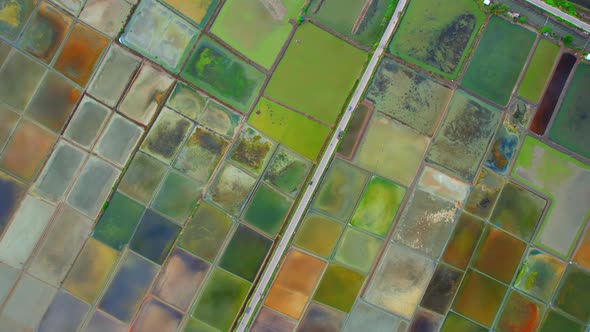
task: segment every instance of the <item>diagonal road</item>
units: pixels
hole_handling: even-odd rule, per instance
[[[262,299],[274,273],[277,268],[302,217],[320,181],[321,177],[325,171],[336,150],[339,141],[341,137],[340,133],[344,132],[353,114],[353,112],[360,100],[393,33],[401,16],[401,14],[408,0],[400,0],[390,21],[381,39],[378,47],[375,51],[346,109],[346,111],[338,125],[323,156],[314,173],[310,183],[307,187],[301,200],[288,224],[287,228],[276,249],[256,288],[249,304],[237,327],[237,331],[241,332],[245,331],[251,319],[258,304]]]
[[[525,0],[528,2],[548,12],[565,20],[570,22],[583,30],[590,33],[590,25],[570,15],[565,13],[558,9],[546,3],[541,0]]]

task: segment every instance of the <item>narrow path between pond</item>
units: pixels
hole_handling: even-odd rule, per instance
[[[250,301],[237,327],[237,332],[244,332],[253,316],[255,309],[260,301],[264,298],[265,291],[272,280],[274,273],[281,261],[292,237],[305,212],[308,205],[312,198],[313,194],[320,182],[320,180],[335,152],[342,133],[346,129],[356,107],[360,101],[366,88],[389,41],[394,32],[401,17],[402,12],[408,0],[400,0],[384,33],[377,48],[374,53],[349,103],[343,116],[334,132],[329,144],[321,159],[316,169],[310,182],[307,186],[304,194],[289,222],[288,226],[261,277]]]

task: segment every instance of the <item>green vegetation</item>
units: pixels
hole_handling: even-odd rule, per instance
[[[570,34],[568,34],[564,36],[563,35],[562,39],[561,39],[565,46],[570,46],[573,41],[573,36]]]
[[[251,114],[248,122],[253,126],[275,140],[284,144],[291,149],[305,157],[311,160],[316,160],[327,138],[331,131],[331,129],[300,114],[292,111],[263,97],[259,103]]]
[[[385,16],[379,26],[379,35],[382,36],[394,13],[397,6],[399,0],[391,0],[388,5],[387,12],[386,10]],[[377,40],[373,46],[373,49],[377,49],[379,42]]]
[[[505,4],[497,4],[495,3],[490,5],[489,10],[492,14],[498,15],[502,15],[508,12],[511,9]]]
[[[336,121],[345,102],[347,94],[352,88],[356,79],[360,75],[363,64],[366,60],[365,53],[332,35],[311,24],[303,24],[297,30],[285,54],[270,81],[265,93],[276,100],[290,106],[299,111],[330,124]]]
[[[207,36],[202,36],[195,49],[181,73],[182,77],[191,83],[203,89],[223,101],[228,103],[242,113],[246,113],[250,106],[253,102],[265,78],[264,74],[218,44]]]
[[[518,95],[527,99],[533,102],[538,102],[548,79],[559,51],[559,46],[547,39],[542,38],[539,43],[534,53],[518,90]]]
[[[399,0],[391,0],[388,5],[386,13],[384,18],[380,26],[383,30],[385,28],[391,19],[394,13],[397,6]]]
[[[577,10],[576,10],[575,6],[568,1],[566,0],[544,0],[546,3],[554,7],[556,7],[570,15],[576,17],[578,16]]]

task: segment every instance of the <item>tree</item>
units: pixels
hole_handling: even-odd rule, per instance
[[[552,30],[550,26],[543,26],[540,31],[541,34],[547,35],[551,34]]]
[[[508,12],[510,9],[507,5],[503,4],[493,4],[488,8],[490,8],[490,12],[497,15],[502,15]]]
[[[518,18],[518,22],[522,24],[526,23],[526,21],[527,21],[525,16],[521,16]]]
[[[562,42],[565,44],[563,45],[569,46],[573,41],[573,36],[569,34],[566,35],[562,37]]]

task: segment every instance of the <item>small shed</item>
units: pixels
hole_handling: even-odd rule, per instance
[[[483,4],[487,6],[489,6],[491,4],[491,0],[483,0]]]

